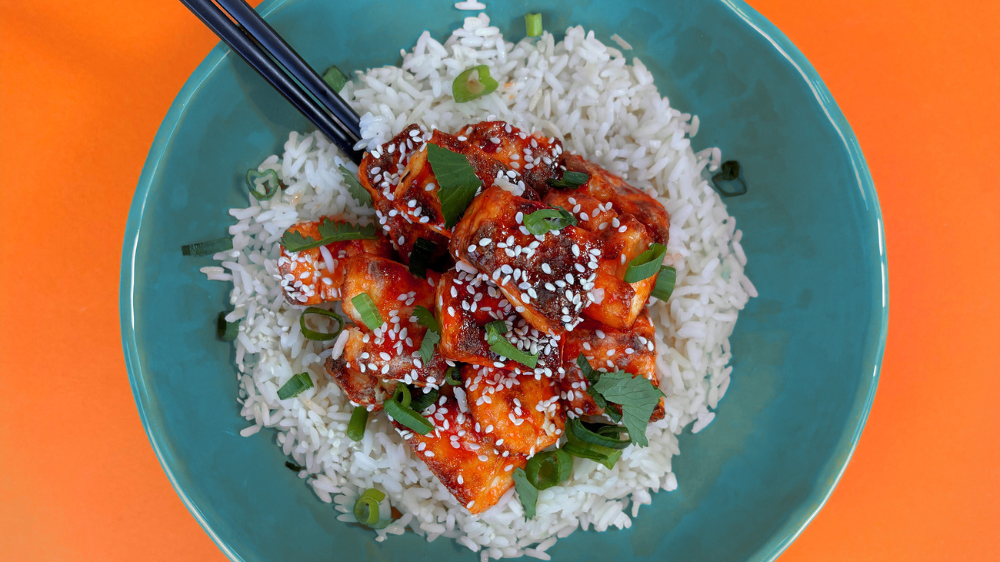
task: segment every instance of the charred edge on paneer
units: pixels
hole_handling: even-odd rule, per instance
[[[382,404],[395,390],[397,382],[383,380],[362,371],[342,357],[337,359],[328,359],[324,365],[326,373],[332,378],[345,393],[354,405],[364,406],[370,411],[378,411],[383,408]]]

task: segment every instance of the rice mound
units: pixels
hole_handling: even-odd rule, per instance
[[[333,343],[304,340],[298,323],[302,307],[289,305],[283,297],[276,264],[281,234],[295,222],[340,214],[353,221],[371,221],[372,209],[360,206],[349,194],[337,166],[357,170],[322,134],[290,133],[282,154],[267,157],[258,170],[274,169],[287,189],[267,202],[249,198],[249,206],[228,211],[238,222],[230,227],[235,249],[215,255],[221,265],[202,268],[210,280],[232,281],[230,321],[242,320],[235,345],[243,416],[253,423],[241,432],[245,437],[271,427],[283,452],[304,468],[299,474],[322,501],[333,504],[342,520],[353,521],[352,507],[360,492],[372,486],[383,490],[402,517],[378,533],[377,541],[409,529],[430,541],[445,535],[487,558],[530,556],[548,560],[545,550],[577,529],[627,528],[654,491],[678,488],[670,459],[679,452],[676,434],[691,423],[695,434],[712,421],[715,408],[730,384],[730,337],[740,311],[756,291],[744,272],[746,261],[734,220],[702,174],[715,169],[722,159],[718,148],[694,153],[689,141],[698,131],[698,118],[672,108],[657,92],[653,78],[637,57],[630,65],[622,53],[575,26],[558,43],[550,33],[514,44],[507,42],[485,14],[469,18],[443,45],[424,31],[411,52],[402,51],[403,64],[358,72],[341,94],[359,111],[366,148],[385,143],[411,122],[452,133],[468,123],[498,118],[529,132],[536,131],[563,139],[566,150],[582,155],[658,198],[671,216],[667,261],[677,269],[677,284],[670,301],[649,304],[657,335],[657,374],[667,398],[665,418],[648,426],[649,448],[629,447],[611,471],[589,460],[577,459],[570,481],[540,492],[536,517],[527,522],[512,489],[493,508],[477,516],[470,515],[415,456],[384,415],[372,415],[362,442],[354,443],[344,435],[353,409],[348,399],[322,369]],[[464,68],[485,63],[501,86],[495,94],[456,105],[450,93],[452,81]],[[291,399],[279,400],[276,392],[294,373],[309,372],[316,386]]]

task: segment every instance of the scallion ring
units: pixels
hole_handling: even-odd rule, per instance
[[[362,440],[365,432],[369,413],[366,406],[360,405],[354,408],[348,427],[346,434],[351,440],[357,442]]]
[[[623,279],[626,283],[634,283],[652,277],[657,274],[659,270],[666,252],[666,246],[661,244],[653,243],[647,250],[630,261]]]
[[[721,167],[721,171],[712,177],[713,185],[722,197],[733,197],[746,194],[748,190],[746,183],[741,176],[741,168],[739,162],[734,160],[730,160],[723,163]],[[722,188],[718,182],[736,182],[737,180],[741,186],[734,190],[727,190]]]
[[[541,35],[543,30],[542,23],[542,15],[539,13],[532,14],[525,14],[526,34],[529,37],[537,37]]]
[[[360,293],[352,298],[351,302],[360,316],[365,326],[371,330],[375,330],[382,326],[384,321],[377,307],[371,298],[367,293]]]
[[[201,256],[213,254],[233,249],[233,244],[232,237],[228,237],[219,238],[203,242],[184,245],[181,247],[182,255],[187,256]]]
[[[399,405],[404,408],[409,408],[412,401],[411,392],[407,385],[398,383],[391,397],[391,401]]]
[[[543,490],[555,486],[568,479],[572,471],[573,463],[572,456],[561,450],[556,450],[539,453],[534,456],[528,461],[525,470],[529,482],[539,490]]]
[[[276,170],[268,169],[263,172],[259,172],[254,168],[247,170],[246,177],[246,184],[250,194],[259,201],[269,200],[280,190],[281,186]],[[263,194],[258,187],[264,186]]]
[[[371,487],[361,495],[356,502],[353,509],[355,517],[359,523],[371,527],[375,526],[379,520],[379,505],[386,497],[385,493]]]
[[[662,301],[667,301],[671,295],[676,283],[676,270],[670,266],[662,266],[658,274],[656,283],[651,293],[651,295]]]
[[[344,326],[343,318],[338,314],[332,311],[316,307],[307,307],[300,317],[300,328],[303,336],[307,339],[314,341],[325,341],[333,339],[340,335]],[[305,323],[306,315],[314,314],[327,317],[337,321],[337,327],[335,331],[328,333],[318,332],[308,328]]]
[[[459,367],[457,366],[451,366],[446,370],[445,377],[445,382],[449,385],[454,386],[458,386],[462,385],[462,380]]]
[[[486,327],[486,342],[494,353],[522,364],[532,369],[536,366],[539,357],[539,353],[529,354],[519,349],[506,339],[503,334],[508,330],[503,320],[498,320],[489,323]]]
[[[434,430],[434,425],[420,414],[408,406],[404,407],[392,398],[384,403],[385,412],[395,421],[413,431],[424,436]],[[401,384],[398,386],[406,386]]]
[[[497,81],[491,77],[488,65],[479,65],[461,72],[455,79],[452,87],[454,100],[458,103],[462,103],[474,100],[491,93],[495,91],[499,85]]]
[[[632,442],[628,439],[620,439],[619,433],[627,431],[623,428],[607,425],[603,427],[616,428],[613,433],[607,430],[603,430],[601,425],[594,424],[589,427],[583,424],[578,418],[567,420],[566,427],[566,433],[576,439],[588,444],[597,445],[611,449],[626,449]]]
[[[523,217],[523,221],[524,227],[532,234],[537,235],[541,235],[551,230],[561,230],[567,226],[579,224],[575,216],[561,207],[539,210]]]
[[[339,94],[349,80],[346,74],[341,71],[337,66],[333,65],[326,70],[323,75],[323,79],[329,87]]]
[[[420,392],[416,392],[417,387],[410,389],[411,395],[415,395],[412,399],[410,406],[411,409],[416,412],[421,412],[432,404],[436,402],[440,394],[438,389],[429,389],[428,393],[423,390],[429,387],[420,390]]]
[[[278,398],[282,400],[294,397],[306,390],[314,386],[311,378],[308,373],[304,372],[292,376],[277,392]]]
[[[236,339],[238,335],[240,321],[233,322],[229,322],[225,319],[229,312],[224,311],[219,313],[217,320],[217,337],[222,340],[227,341],[232,341]]]

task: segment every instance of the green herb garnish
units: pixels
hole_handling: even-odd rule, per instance
[[[393,420],[415,432],[424,435],[430,433],[434,428],[433,424],[410,407],[411,401],[411,397],[409,389],[403,384],[398,384],[394,393],[383,405],[385,411]]]
[[[529,480],[523,468],[517,467],[513,473],[513,478],[515,485],[516,492],[525,512],[525,519],[532,519],[536,513],[536,507],[538,495],[538,490]]]
[[[311,378],[308,373],[304,372],[292,376],[277,392],[278,398],[282,400],[294,397],[306,390],[314,386]]]
[[[237,338],[240,321],[232,322],[226,321],[227,311],[224,311],[219,313],[217,320],[217,337],[222,340],[227,341],[232,341]]]
[[[291,470],[297,472],[304,470],[304,467],[301,466],[294,463],[290,461],[286,461],[285,466]]]
[[[349,79],[337,66],[333,65],[327,69],[323,75],[323,79],[329,87],[338,93],[344,88]]]
[[[372,207],[372,198],[370,194],[361,184],[356,175],[344,166],[340,164],[339,169],[351,195],[360,205]]]
[[[538,453],[529,460],[526,466],[525,471],[528,480],[537,490],[543,490],[555,486],[569,478],[573,467],[573,461],[570,455],[562,450],[556,450]]]
[[[542,23],[542,16],[540,13],[530,14],[525,14],[526,35],[529,37],[537,37],[541,35],[543,30]]]
[[[426,271],[433,255],[437,249],[436,243],[423,238],[418,238],[415,242],[409,257],[409,269],[410,273],[418,277],[426,279]]]
[[[634,376],[630,373],[621,371],[610,373],[603,373],[594,387],[607,401],[621,406],[623,422],[628,431],[631,442],[641,447],[648,446],[648,441],[645,435],[645,430],[651,416],[663,395],[662,391],[655,387],[649,380],[642,376]]]
[[[182,255],[187,256],[201,256],[213,254],[233,249],[232,237],[224,237],[203,242],[185,245],[181,247]]]
[[[550,209],[543,209],[524,216],[523,223],[526,229],[532,234],[537,235],[541,235],[551,230],[557,231],[571,225],[577,225],[578,221],[574,215],[563,208],[558,206]]]
[[[344,325],[343,318],[335,312],[317,307],[307,307],[300,316],[300,327],[302,335],[307,339],[314,341],[327,341],[335,338],[342,332]],[[319,332],[312,330],[307,327],[305,322],[306,316],[311,314],[320,315],[337,321],[337,327],[335,331],[329,333]]]
[[[249,169],[246,174],[246,184],[251,195],[255,197],[258,201],[269,200],[280,190],[281,186],[276,170],[268,169],[264,172],[259,172],[255,169]],[[264,193],[260,192],[257,181],[262,179],[264,189]]]
[[[577,439],[585,443],[602,446],[612,449],[624,449],[631,444],[630,439],[621,438],[621,434],[627,432],[627,428],[615,425],[597,424],[588,424],[583,422],[578,418],[568,419],[566,425],[566,434],[572,434]]]
[[[445,377],[445,381],[448,385],[453,386],[458,386],[462,385],[462,380],[459,367],[457,366],[451,366],[446,370]]]
[[[351,299],[351,302],[360,316],[365,326],[370,330],[375,330],[382,326],[384,321],[377,307],[371,298],[367,293],[360,293]]]
[[[720,172],[712,176],[713,184],[715,188],[722,197],[733,197],[746,194],[748,190],[747,186],[741,175],[741,170],[739,162],[734,160],[723,162]],[[733,190],[727,190],[722,188],[718,182],[737,182],[741,185]]]
[[[309,236],[304,236],[300,233],[289,229],[282,237],[281,243],[288,252],[298,252],[341,241],[363,239],[375,239],[377,230],[374,224],[362,226],[352,224],[345,221],[335,221],[323,216],[318,227],[320,237],[318,240]]]
[[[446,228],[451,228],[458,222],[482,185],[482,181],[476,175],[466,156],[428,142],[427,147],[427,160],[430,165],[439,186],[437,194],[441,203]]]
[[[348,427],[346,434],[351,440],[356,442],[361,441],[364,435],[369,415],[366,406],[360,405],[354,408]]]
[[[662,301],[667,301],[671,295],[675,287],[676,279],[676,270],[670,266],[662,266],[659,271],[655,285],[651,293],[651,295]]]
[[[409,407],[416,412],[421,412],[432,404],[436,402],[440,395],[439,389],[431,389],[427,392],[424,392],[424,388],[416,387],[407,388],[414,397],[413,397]]]
[[[506,325],[501,319],[488,323],[485,328],[486,334],[486,342],[494,353],[527,366],[533,369],[536,365],[539,357],[539,353],[533,354],[529,354],[519,349],[507,340],[504,336],[507,330]]]
[[[414,309],[413,314],[417,319],[419,324],[427,328],[420,346],[419,352],[424,362],[428,362],[432,359],[435,347],[440,341],[440,328],[439,324],[431,311],[425,307],[417,305]]]
[[[374,529],[379,520],[379,505],[386,497],[385,493],[373,488],[369,488],[358,499],[355,504],[353,510],[354,515],[358,522]]]
[[[666,252],[666,246],[661,244],[652,243],[647,250],[630,261],[624,275],[624,281],[627,283],[634,283],[652,277],[657,274],[659,270]]]
[[[452,86],[453,96],[457,103],[462,103],[474,100],[493,92],[498,88],[498,82],[492,78],[487,65],[478,65],[462,72],[455,79]]]
[[[578,188],[586,183],[589,179],[589,175],[581,172],[565,171],[562,178],[558,179],[550,179],[546,180],[547,184],[552,187],[574,189]]]

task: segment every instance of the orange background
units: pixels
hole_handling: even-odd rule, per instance
[[[149,146],[175,94],[217,40],[178,2],[0,0],[0,421],[0,560],[93,560],[225,560],[172,490],[145,436],[131,394],[120,342],[118,300],[119,266],[127,211]],[[890,328],[880,386],[869,421],[851,464],[828,504],[781,559],[786,562],[806,560],[1000,560],[1000,185],[1000,1],[867,0],[847,1],[757,0],[751,3],[788,35],[817,68],[855,130],[875,178],[885,219],[891,286]]]

